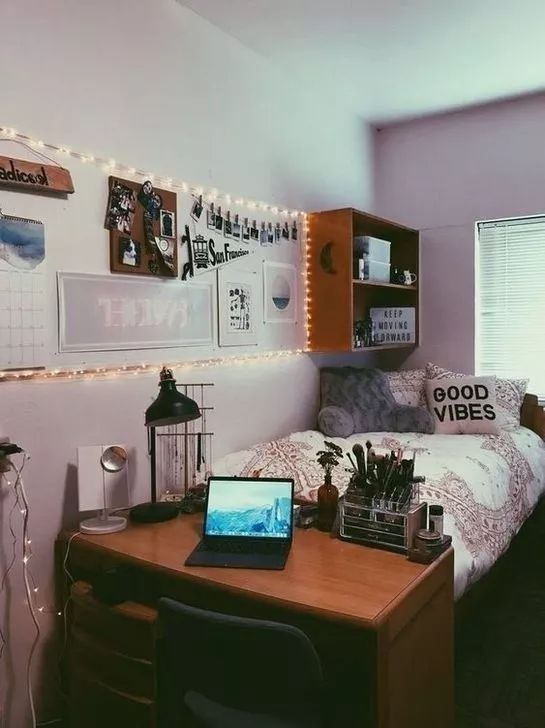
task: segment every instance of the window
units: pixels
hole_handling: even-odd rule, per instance
[[[476,275],[476,374],[496,374],[503,377],[530,377],[529,392],[545,396],[545,216],[481,222],[477,226]]]

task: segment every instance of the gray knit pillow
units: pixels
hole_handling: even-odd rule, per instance
[[[346,437],[353,432],[414,432],[433,433],[434,429],[433,420],[426,408],[398,405],[391,392],[386,375],[381,370],[367,368],[340,367],[321,369],[321,408],[318,418],[318,423],[322,432],[328,436]],[[353,428],[351,433],[349,416],[353,420]]]

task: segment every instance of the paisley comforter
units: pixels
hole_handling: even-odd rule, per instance
[[[425,476],[427,482],[420,486],[420,497],[429,503],[442,504],[445,510],[444,531],[452,535],[455,552],[455,593],[458,597],[487,571],[507,548],[545,490],[545,443],[534,433],[523,426],[492,435],[431,435],[411,433],[366,433],[345,438],[328,438],[348,451],[357,442],[371,441],[377,452],[400,448],[416,452],[415,474]],[[216,475],[250,476],[257,470],[263,476],[294,477],[296,497],[306,501],[316,501],[317,489],[323,481],[323,473],[316,461],[316,452],[323,448],[324,437],[319,431],[304,431],[228,455],[216,461],[213,470]],[[334,472],[334,482],[341,492],[346,488],[350,474],[340,464]]]

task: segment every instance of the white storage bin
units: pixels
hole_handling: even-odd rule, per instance
[[[359,278],[362,280],[366,280],[380,282],[390,282],[390,264],[374,260],[366,256],[359,259]]]
[[[359,256],[366,255],[372,260],[378,262],[386,264],[390,264],[390,256],[391,242],[370,236],[357,236],[354,240],[354,249]]]

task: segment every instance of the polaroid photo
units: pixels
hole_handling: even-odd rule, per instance
[[[287,221],[282,229],[282,238],[288,240],[289,240],[290,234],[290,233]]]
[[[169,240],[165,238],[159,237],[155,238],[157,248],[160,256],[167,267],[172,271],[174,271],[174,263],[175,241],[171,239]]]
[[[274,241],[274,231],[270,222],[267,229],[267,236],[268,244],[272,245]]]
[[[239,223],[238,214],[235,218],[235,220],[232,225],[232,238],[236,240],[240,240],[241,239],[242,231],[242,225]]]
[[[280,223],[277,223],[275,227],[274,232],[275,242],[280,245],[281,239],[281,227]]]
[[[135,191],[120,182],[115,180],[111,186],[106,217],[106,222],[105,226],[107,229],[114,230],[130,235],[134,218],[137,201]]]
[[[215,216],[215,229],[216,231],[221,233],[223,229],[224,219],[219,211]]]
[[[216,214],[213,208],[211,207],[207,212],[207,228],[213,230],[217,229],[216,228]]]
[[[193,204],[191,212],[191,216],[195,221],[199,221],[203,211],[203,207],[202,198],[196,198]]]
[[[251,230],[249,226],[245,223],[242,227],[242,241],[248,243],[249,243],[250,239],[250,234]]]
[[[291,231],[291,240],[293,241],[297,241],[298,237],[298,233],[297,224],[294,220]]]
[[[141,244],[131,238],[119,238],[119,263],[126,266],[139,267],[141,262]]]
[[[257,227],[256,221],[254,220],[250,229],[250,236],[251,240],[253,240],[258,241],[260,237],[259,233],[259,229]]]
[[[262,223],[262,227],[260,232],[259,239],[261,245],[264,246],[269,244],[269,240],[268,233],[267,229],[265,227],[265,223]]]
[[[224,237],[228,238],[232,238],[232,222],[229,217],[224,220],[224,227],[223,234],[224,232]]]
[[[167,210],[161,209],[160,212],[160,233],[161,237],[173,238],[175,235],[176,224],[175,223],[175,213]]]

